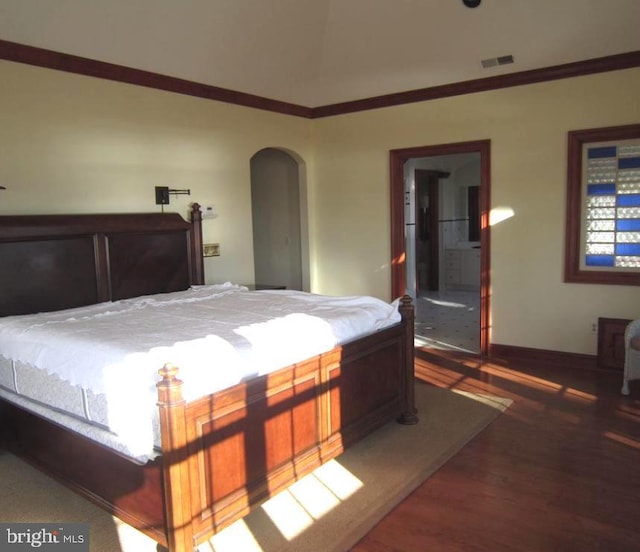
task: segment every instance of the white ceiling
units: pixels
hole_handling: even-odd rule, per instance
[[[314,107],[563,64],[640,50],[640,0],[482,0],[480,7],[470,10],[459,0],[0,0],[0,39],[139,69],[309,107]],[[483,70],[481,59],[513,54],[516,63]]]

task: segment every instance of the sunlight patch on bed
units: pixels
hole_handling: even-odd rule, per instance
[[[113,369],[105,371],[105,384],[109,426],[125,446],[132,457],[141,457],[148,454],[153,450],[154,440],[152,420],[156,408],[154,397],[145,381],[140,382],[142,371],[131,371],[128,378],[122,378],[122,370]]]
[[[300,313],[296,313],[272,319],[264,322],[239,327],[233,331],[247,340],[251,348],[251,355],[263,360],[268,359],[271,365],[286,366],[332,349],[338,342],[330,324],[318,317]]]

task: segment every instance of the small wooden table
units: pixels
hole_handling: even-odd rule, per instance
[[[598,335],[597,358],[597,364],[598,368],[617,370],[624,370],[625,352],[624,335],[626,327],[632,320],[613,318],[598,318]]]

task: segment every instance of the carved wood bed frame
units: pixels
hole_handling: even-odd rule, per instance
[[[413,307],[409,298],[403,298],[400,308],[402,322],[297,364],[186,404],[182,399],[177,367],[161,367],[158,394],[163,453],[144,466],[61,426],[0,399],[2,441],[10,449],[174,552],[190,551],[213,534],[248,513],[251,508],[338,454],[379,426],[394,418],[403,423],[417,423],[414,401]],[[56,310],[150,294],[183,290],[204,281],[200,208],[194,204],[189,223],[176,214],[152,214],[0,216],[0,316]]]

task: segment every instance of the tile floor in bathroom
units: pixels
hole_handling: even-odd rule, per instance
[[[416,319],[415,323],[416,345],[440,349],[455,350],[476,353],[480,353],[480,291],[453,291],[445,290],[433,292],[427,291],[420,293],[416,302]]]

